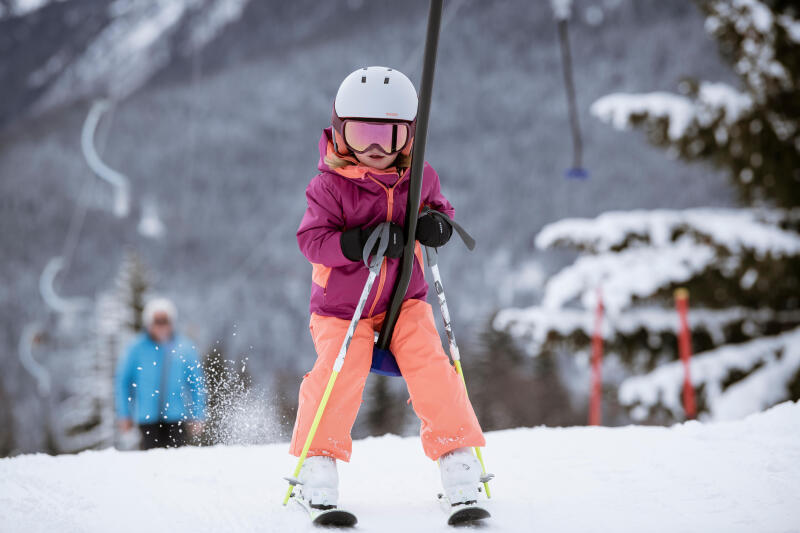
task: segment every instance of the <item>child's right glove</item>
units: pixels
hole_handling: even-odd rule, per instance
[[[364,228],[353,228],[342,232],[340,239],[340,245],[344,256],[352,261],[362,261],[362,254],[367,240],[376,226]],[[391,258],[397,258],[402,255],[405,243],[404,233],[401,226],[392,222],[390,225],[389,243],[384,256]],[[369,255],[374,255],[377,251],[379,242],[377,240]]]
[[[442,246],[447,243],[452,235],[453,228],[448,218],[436,212],[429,212],[417,220],[416,239],[422,245],[434,248]]]

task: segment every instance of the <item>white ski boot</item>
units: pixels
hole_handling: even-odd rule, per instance
[[[326,509],[337,506],[338,500],[338,475],[335,458],[326,456],[312,456],[305,459],[297,479],[302,483],[298,486],[302,498],[313,508],[320,509]]]
[[[447,498],[452,506],[475,503],[478,501],[481,472],[480,464],[470,448],[460,448],[444,454],[439,460],[442,484]]]

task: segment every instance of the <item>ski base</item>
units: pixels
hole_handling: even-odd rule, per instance
[[[300,497],[292,495],[292,499],[306,511],[312,522],[315,526],[324,527],[330,527],[349,528],[355,526],[357,522],[357,517],[352,513],[348,511],[334,507],[327,509],[320,509],[312,507],[308,502]]]
[[[357,519],[355,515],[347,511],[339,509],[331,509],[327,510],[322,510],[317,512],[315,517],[312,518],[312,523],[317,526],[326,527],[340,527],[347,528],[355,526],[357,522]]]
[[[473,525],[480,523],[485,519],[491,517],[491,514],[484,508],[476,504],[464,504],[455,507],[449,517],[447,522],[450,526]]]

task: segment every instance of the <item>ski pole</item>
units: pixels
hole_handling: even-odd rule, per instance
[[[440,273],[438,266],[438,254],[435,248],[425,246],[427,261],[433,275],[435,291],[436,291],[443,319],[446,334],[448,339],[450,355],[453,360],[456,370],[461,379],[464,386],[465,393],[468,399],[468,391],[460,359],[460,354],[451,325],[449,310],[447,304]],[[476,446],[473,449],[481,465],[482,472],[481,478],[487,498],[491,498],[491,494],[488,483],[495,475],[487,473],[484,461],[482,455],[481,448]],[[463,229],[459,229],[459,234],[463,237],[462,233]]]
[[[384,222],[375,228],[366,241],[363,252],[363,261],[368,267],[370,272],[364,287],[335,362],[326,387],[305,441],[302,451],[292,476],[283,478],[289,482],[289,486],[282,504],[286,505],[292,495],[294,487],[300,483],[297,477],[306,458],[339,372],[343,366],[346,354],[375,279],[379,273],[389,241],[389,222]],[[369,262],[370,252],[377,242],[379,247],[371,262]]]

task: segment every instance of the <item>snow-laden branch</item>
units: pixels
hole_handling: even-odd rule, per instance
[[[776,220],[793,218],[795,211],[698,208],[699,209],[608,212],[594,218],[564,219],[546,226],[536,237],[536,246],[541,249],[559,246],[570,246],[596,253],[582,256],[548,280],[544,290],[543,307],[558,308],[578,299],[586,309],[596,306],[596,288],[602,286],[606,295],[606,306],[611,313],[618,313],[636,300],[651,296],[664,287],[686,282],[719,261],[751,252],[758,261],[770,257],[792,257],[800,255],[800,234],[785,230],[776,224]]]
[[[724,83],[702,82],[695,98],[663,92],[634,94],[628,93],[615,93],[604,96],[594,102],[589,111],[600,120],[620,130],[628,129],[637,120],[657,121],[668,120],[667,133],[670,140],[675,141],[681,138],[692,124],[702,127],[707,127],[720,120],[729,125],[734,123],[754,108],[751,97]]]
[[[775,224],[784,219],[793,219],[800,215],[800,209],[788,210],[762,210],[707,208],[697,208],[684,210],[648,210],[612,211],[604,213],[595,218],[567,218],[545,226],[537,236],[535,241],[537,248],[544,249],[559,246],[571,246],[595,252],[607,252],[636,240],[651,246],[664,246],[669,244],[674,235],[681,233],[694,234],[704,241],[736,253],[746,250],[752,251],[760,256],[770,255],[778,257],[797,255],[800,251],[800,235],[780,228]]]
[[[753,94],[760,100],[766,99],[769,86],[776,86],[786,90],[792,90],[793,83],[786,65],[782,64],[776,57],[776,37],[779,25],[793,38],[797,33],[797,20],[787,15],[775,16],[771,8],[760,0],[714,0],[705,5],[709,14],[705,23],[706,30],[713,35],[721,36],[724,32],[730,30],[742,37],[733,52],[735,58],[734,69],[744,80]]]
[[[758,339],[744,343],[724,346],[694,356],[691,361],[690,370],[692,383],[695,388],[703,387],[704,399],[711,417],[715,419],[735,419],[761,410],[787,397],[786,387],[800,367],[800,327],[782,334]],[[619,390],[619,399],[624,405],[633,406],[632,415],[643,420],[655,406],[660,405],[679,418],[683,413],[681,395],[684,373],[682,361],[675,361],[659,367],[647,375],[628,378],[622,384]],[[734,372],[749,373],[746,378],[724,389],[725,383]]]
[[[661,247],[634,248],[613,252],[582,256],[549,279],[544,289],[543,306],[552,309],[560,308],[577,298],[587,310],[594,308],[597,302],[597,287],[603,288],[605,306],[610,314],[616,314],[632,304],[635,299],[649,297],[665,286],[683,283],[707,269],[717,258],[712,247],[703,244],[699,244],[688,238],[684,238]]]
[[[692,101],[687,97],[665,92],[654,92],[645,94],[613,93],[602,97],[593,103],[590,108],[590,113],[603,122],[610,124],[616,129],[621,130],[628,129],[632,124],[634,118],[645,119],[668,119],[669,123],[667,132],[670,139],[676,140],[683,135],[695,116],[696,110]]]
[[[552,333],[564,339],[577,334],[589,337],[594,333],[594,311],[590,309],[569,308],[565,309],[556,309],[534,306],[527,308],[512,308],[503,310],[496,315],[493,326],[497,330],[506,331],[514,337],[526,340],[532,353],[536,354]],[[790,312],[776,312],[771,309],[751,309],[740,307],[724,309],[692,309],[688,316],[690,329],[694,332],[706,332],[715,344],[722,344],[725,340],[725,329],[742,323],[761,324],[772,321],[783,323],[800,323],[800,311]],[[606,316],[602,325],[601,334],[605,341],[613,341],[622,336],[631,336],[641,331],[654,335],[678,332],[678,315],[674,309],[651,306],[638,306],[619,314]]]

